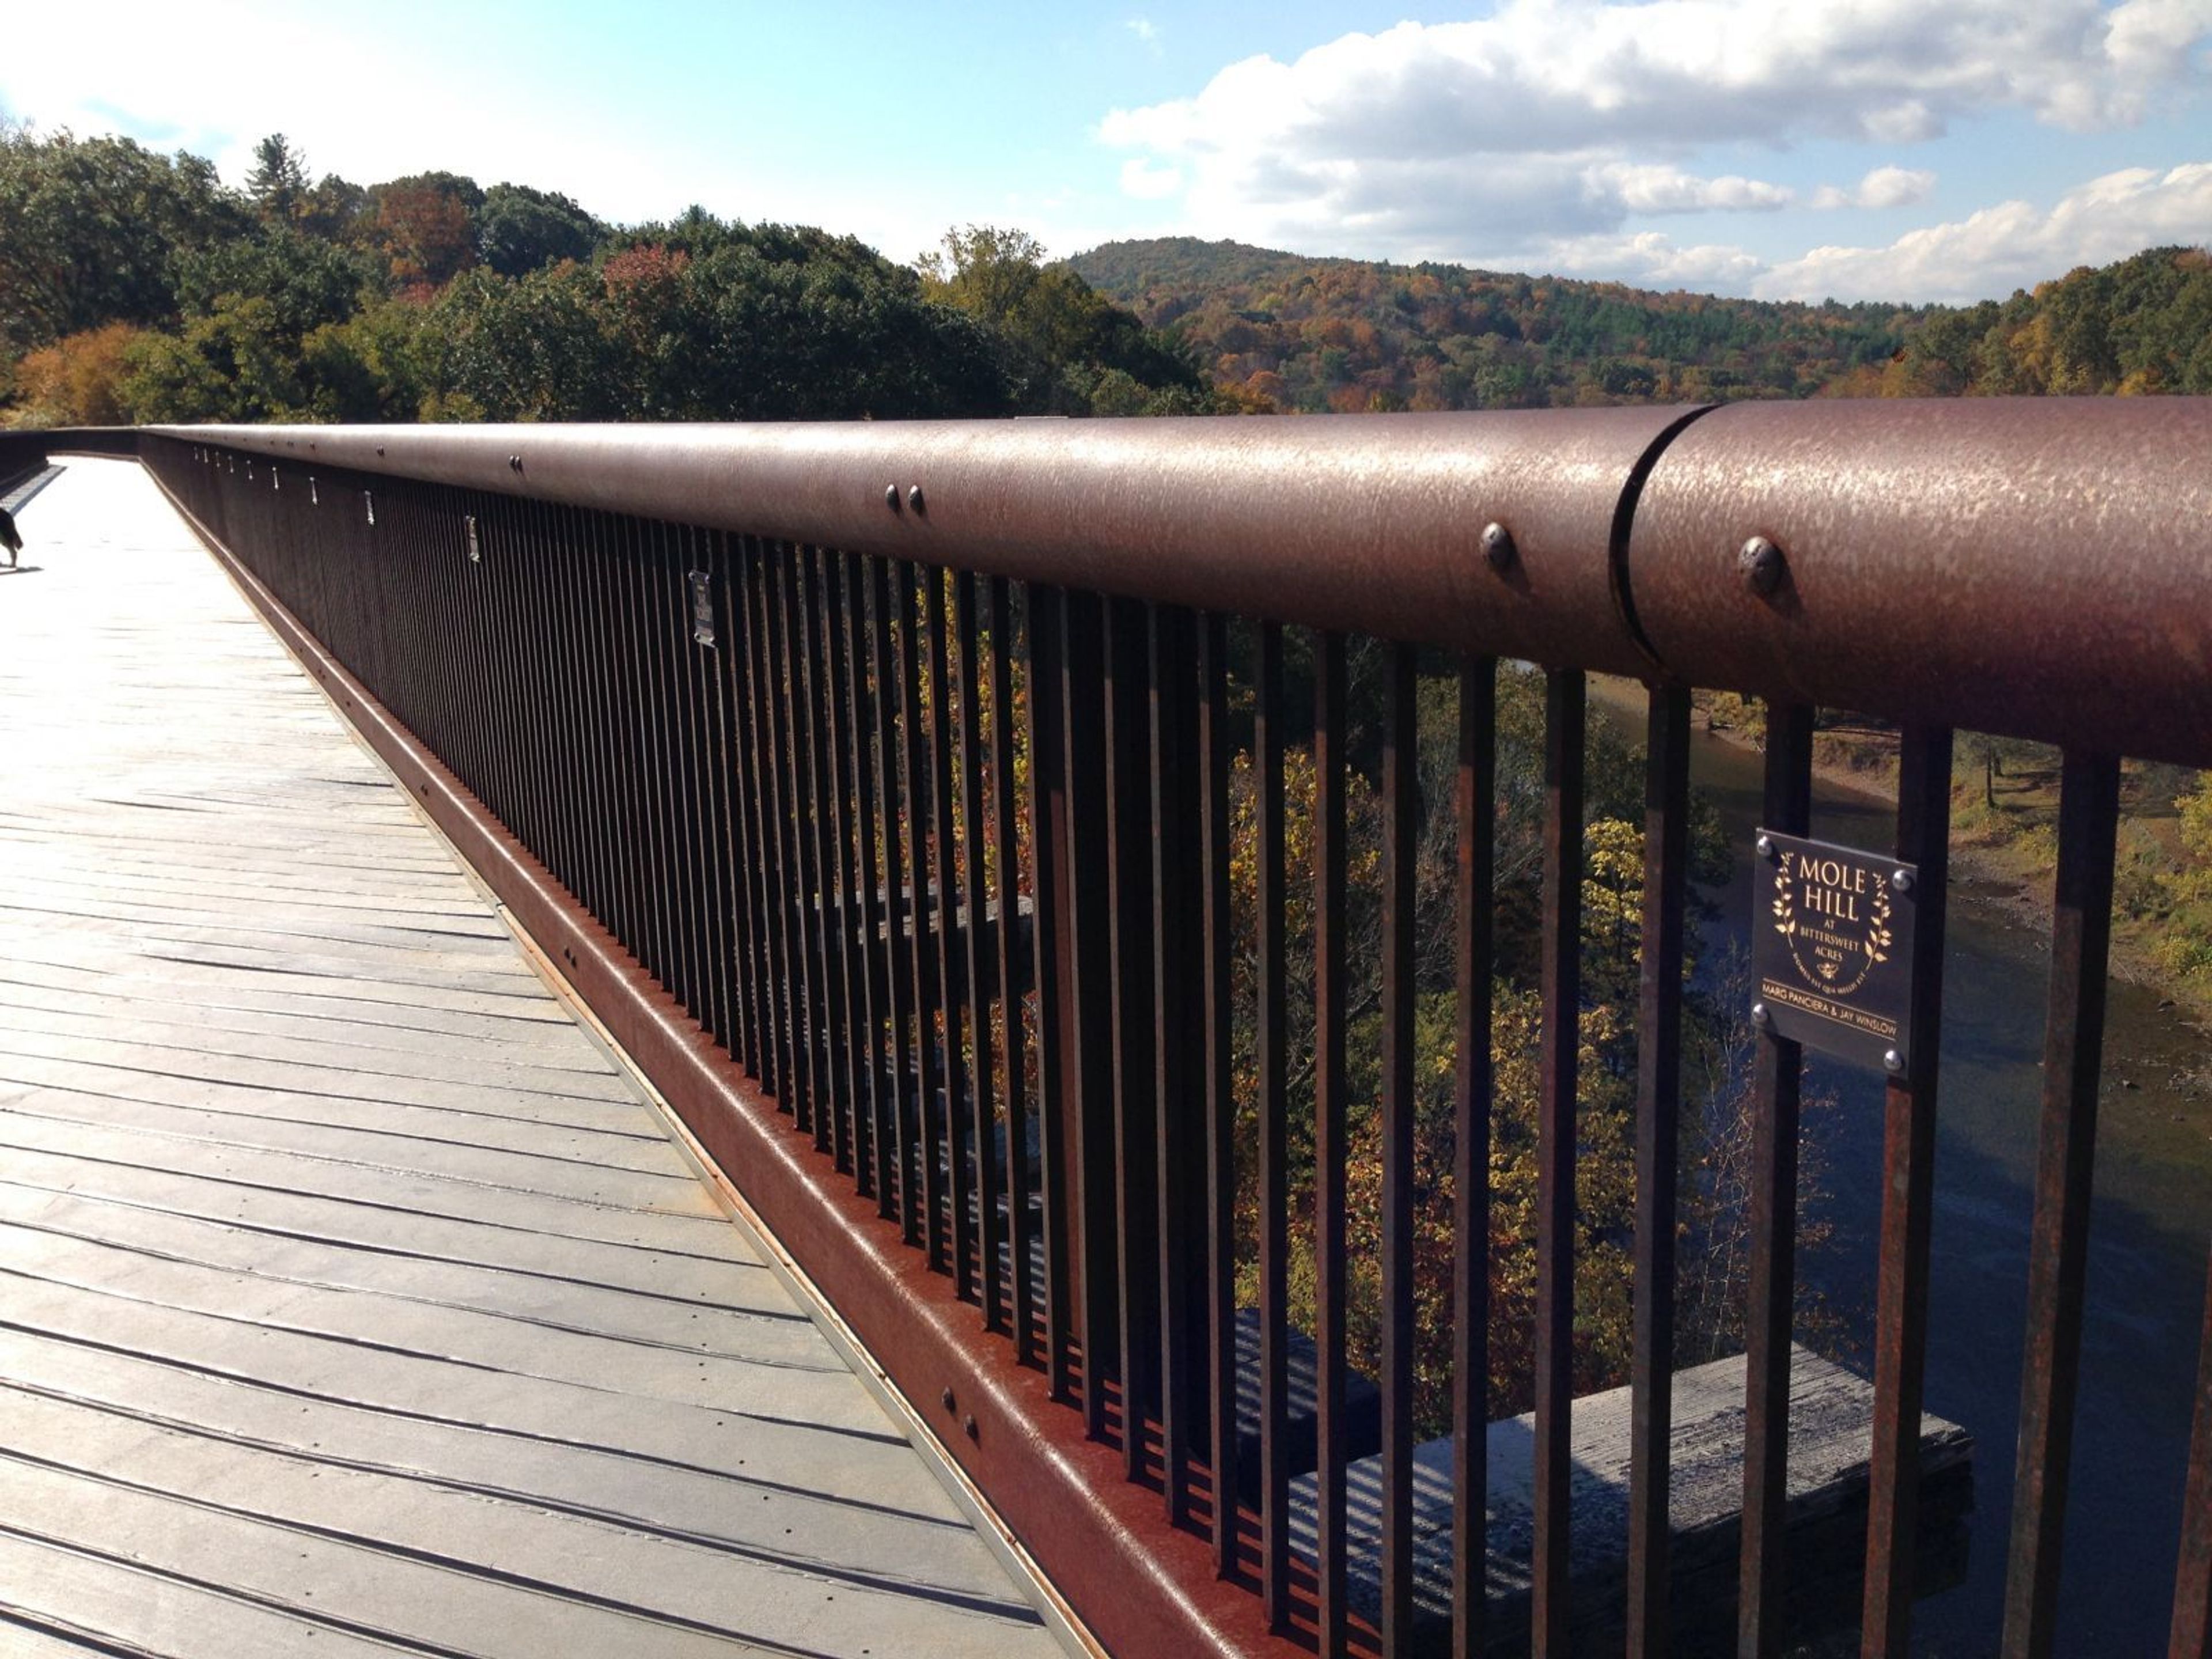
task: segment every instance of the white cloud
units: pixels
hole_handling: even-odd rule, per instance
[[[1775,210],[1790,204],[1794,194],[1785,187],[1736,175],[1704,179],[1668,165],[1611,162],[1584,169],[1584,191],[1632,214],[1658,215],[1718,210]]]
[[[1124,26],[1146,48],[1155,58],[1164,55],[1164,47],[1158,26],[1147,18],[1137,17],[1127,21]]]
[[[2202,244],[2212,228],[2212,161],[2185,164],[2168,170],[2130,169],[2104,175],[2069,192],[2047,211],[2018,199],[1984,209],[1967,218],[1911,231],[1883,247],[1822,246],[1769,270],[1749,285],[1759,297],[1971,301],[1999,296],[2084,264],[2107,264],[2159,243]]]
[[[1937,176],[1932,172],[1885,165],[1869,171],[1855,188],[1847,189],[1824,185],[1812,198],[1812,206],[1820,209],[1887,209],[1915,204],[1926,199],[1934,188]]]
[[[1764,262],[1739,246],[1714,244],[1680,247],[1662,233],[1643,233],[1570,239],[1551,244],[1542,266],[1549,273],[1613,281],[1662,290],[1680,289],[1705,292],[1741,291],[1765,269]]]
[[[2203,83],[2194,55],[2212,29],[2212,0],[1505,0],[1489,18],[1345,35],[1286,63],[1264,55],[1227,65],[1194,96],[1109,113],[1098,129],[1105,143],[1185,168],[1188,221],[1208,233],[1318,252],[1504,258],[1545,240],[1619,234],[1640,214],[1776,210],[1793,200],[1783,185],[1735,175],[1701,179],[1685,164],[1702,148],[1824,138],[1896,144],[1931,139],[1961,118],[2012,109],[2068,129],[2106,127],[2134,122],[2174,88]],[[1900,206],[1925,194],[1923,174],[1887,167],[1828,204]]]
[[[1120,186],[1125,195],[1141,200],[1157,200],[1173,196],[1183,187],[1183,174],[1178,167],[1156,165],[1142,156],[1126,160],[1120,169]]]

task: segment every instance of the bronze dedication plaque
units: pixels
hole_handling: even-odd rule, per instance
[[[1836,1056],[1901,1074],[1910,1060],[1912,944],[1918,872],[1914,866],[1861,850],[1761,830],[1757,842],[1763,877],[1754,886],[1753,959],[1756,985],[1753,1018],[1762,1031]]]

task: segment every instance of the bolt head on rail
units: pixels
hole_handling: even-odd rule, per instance
[[[1516,561],[1517,550],[1511,534],[1502,523],[1493,521],[1486,525],[1481,532],[1480,538],[1486,558],[1493,570],[1502,574],[1510,568]]]
[[[1781,585],[1785,573],[1785,560],[1781,550],[1765,536],[1754,536],[1745,541],[1738,555],[1739,568],[1748,587],[1761,598],[1773,594]]]

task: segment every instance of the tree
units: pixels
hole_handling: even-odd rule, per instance
[[[42,137],[21,127],[0,135],[0,344],[21,352],[113,321],[158,325],[176,314],[173,260],[242,233],[249,221],[234,198],[223,190],[210,162],[182,153],[167,159],[121,137],[79,140],[64,129]]]
[[[256,161],[246,184],[246,195],[264,222],[290,226],[305,210],[308,192],[304,155],[280,132],[261,139],[255,148]]]
[[[503,182],[489,188],[474,217],[477,251],[483,263],[503,276],[514,277],[564,259],[581,262],[588,259],[607,228],[569,198]]]
[[[475,238],[469,210],[460,197],[429,185],[403,183],[382,185],[372,193],[375,204],[370,225],[370,236],[387,261],[392,283],[398,287],[441,287],[477,262]]]

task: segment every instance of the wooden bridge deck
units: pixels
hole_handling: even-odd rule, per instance
[[[533,972],[493,909],[133,465],[76,462],[25,512],[22,569],[0,574],[0,1651],[220,1656],[836,1654],[1022,1656],[1060,1651],[1045,1626],[895,1425],[814,1327],[629,1081]]]

